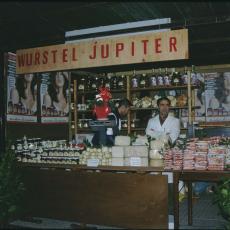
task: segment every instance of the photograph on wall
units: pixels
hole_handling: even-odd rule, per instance
[[[222,72],[218,73],[217,72],[213,73],[208,73],[204,74],[205,76],[205,93],[206,115],[206,121],[209,122],[215,122],[219,121],[222,122],[226,121],[230,121],[230,72]]]
[[[194,102],[194,106],[198,107],[195,110],[195,121],[201,122],[205,122],[206,114],[205,94],[205,77],[203,73],[196,73],[196,79],[198,79],[200,83],[198,88],[195,89],[194,92],[195,97]]]
[[[16,75],[16,55],[12,53],[8,53],[7,70],[6,69],[7,77],[7,121],[14,122],[37,122],[37,78],[35,74],[26,74]]]
[[[68,93],[69,77],[69,73],[67,72],[52,72],[50,73],[43,73],[39,75],[41,78],[40,96],[41,106],[41,122],[44,123],[66,123],[68,122],[69,110]]]

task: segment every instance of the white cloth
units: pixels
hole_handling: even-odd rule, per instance
[[[169,134],[171,140],[173,144],[179,136],[180,132],[180,123],[179,119],[169,115],[168,116],[164,122],[163,125],[161,125],[159,117],[159,115],[158,115],[149,120],[148,123],[146,130],[145,129],[146,135],[152,136],[156,136],[156,135],[160,136],[162,134]]]

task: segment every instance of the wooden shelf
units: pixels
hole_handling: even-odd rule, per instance
[[[147,128],[131,128],[132,131],[142,131],[146,129]],[[187,128],[179,128],[182,130],[187,130]]]
[[[91,94],[97,94],[98,92],[98,90],[88,90],[90,91],[86,90],[88,91],[78,91],[77,93],[78,95]],[[119,89],[113,90],[114,89],[110,90],[111,93],[115,93],[126,92],[126,89]]]
[[[154,87],[140,88],[131,88],[130,90],[131,92],[140,91],[147,91],[151,90],[155,91],[162,90],[176,90],[183,89],[187,89],[188,86],[186,85],[181,85],[179,86],[158,86]],[[190,86],[194,89],[195,88],[199,88],[199,86],[195,85]]]
[[[92,113],[94,111],[92,110],[77,110],[77,114],[78,112],[79,114],[82,113],[82,114],[87,113]]]
[[[156,110],[159,109],[155,107],[143,108],[138,108],[132,107],[129,109],[133,111],[144,110]],[[188,109],[188,106],[173,106],[175,107],[170,107],[170,110],[177,109]],[[199,106],[193,106],[192,109],[198,109],[201,107]]]

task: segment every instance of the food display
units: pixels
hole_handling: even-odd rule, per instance
[[[34,138],[28,139],[25,137],[22,139],[17,140],[15,144],[10,147],[15,151],[17,158],[18,162],[39,163],[43,163],[66,164],[77,164],[80,156],[81,152],[85,147],[83,144],[73,145],[72,143],[71,145],[67,144],[66,140],[57,140],[53,141],[49,140],[43,140],[39,138]]]
[[[229,169],[229,158],[230,148],[229,141],[229,137],[212,137],[201,140],[197,138],[188,139],[185,147],[181,149],[177,147],[168,150],[164,152],[164,168],[168,170],[172,169],[175,170],[210,170],[215,171],[220,170]],[[224,141],[228,145],[224,145]]]
[[[79,164],[82,165],[86,165],[88,160],[91,159],[98,159],[100,165],[104,166],[105,165],[111,165],[112,163],[112,152],[111,148],[106,147],[98,148],[94,148],[88,147],[90,148],[86,148],[79,157]]]

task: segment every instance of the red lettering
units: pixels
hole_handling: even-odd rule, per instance
[[[134,42],[132,42],[131,45],[131,55],[134,56],[134,50],[135,46],[134,48]]]
[[[176,45],[177,41],[176,37],[170,37],[169,41],[170,51],[171,53],[173,50],[173,48],[176,53],[177,51]]]
[[[40,65],[40,54],[41,53],[37,52],[35,54],[35,63],[33,64],[38,65],[36,64]]]
[[[106,52],[104,51],[105,49],[104,45],[101,45],[101,58],[108,58],[109,54],[109,46],[110,45],[106,44]]]
[[[147,42],[149,42],[149,40],[143,40],[141,41],[143,44],[143,48],[145,56],[147,53]]]
[[[63,49],[62,57],[62,61],[65,62],[69,61],[67,59],[67,57],[68,49]]]
[[[93,54],[88,57],[91,59],[95,59],[96,57],[96,43],[98,42],[95,42],[95,45],[93,47]]]
[[[77,61],[76,54],[76,49],[74,47],[72,50],[72,61]]]
[[[28,54],[27,52],[26,57],[26,65],[32,65],[32,53]]]
[[[161,48],[161,38],[157,38],[159,39],[155,39],[155,52],[157,53],[161,53],[162,52],[160,48]]]
[[[124,43],[116,43],[116,57],[120,56],[119,55],[119,52],[123,50],[124,48]]]
[[[20,67],[24,66],[25,62],[25,55],[17,55],[17,58],[19,67]]]
[[[48,51],[44,51],[43,54],[43,59],[42,63],[45,64],[47,64],[48,60]]]
[[[53,55],[53,63],[56,63],[56,56],[57,50],[52,50],[51,52]]]

